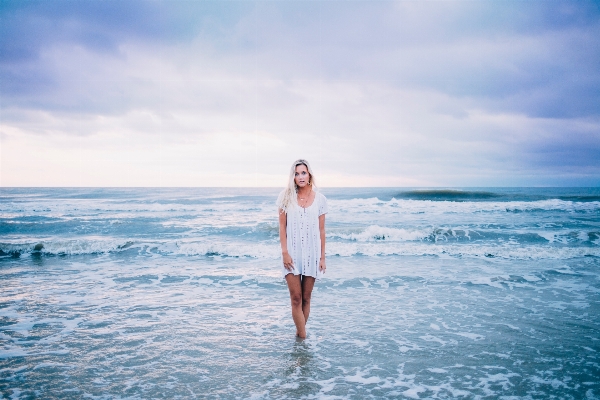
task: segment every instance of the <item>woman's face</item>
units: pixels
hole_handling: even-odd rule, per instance
[[[301,164],[301,165],[296,166],[295,173],[295,184],[300,188],[304,187],[309,184],[310,179],[310,175],[306,166]]]

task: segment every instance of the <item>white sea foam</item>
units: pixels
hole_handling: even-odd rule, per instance
[[[68,239],[58,238],[46,239],[33,242],[6,242],[0,243],[0,250],[5,253],[9,254],[22,253],[35,253],[55,255],[74,255],[91,254],[106,253],[123,250],[133,245],[134,242],[128,240],[116,239],[104,237],[84,237],[86,238]]]
[[[278,259],[281,255],[281,250],[277,244],[269,243],[229,243],[219,242],[202,241],[198,242],[179,242],[176,244],[177,248],[172,250],[175,254],[186,255],[207,255],[235,257],[247,257],[263,259]]]
[[[357,233],[344,234],[344,233],[331,234],[330,237],[339,237],[337,238],[352,240],[360,242],[381,241],[408,241],[421,240],[431,235],[431,230],[413,230],[401,229],[371,225]]]
[[[466,226],[414,228],[399,228],[376,225],[370,225],[365,228],[352,230],[330,229],[327,234],[328,239],[335,241],[340,239],[354,241],[359,243],[374,242],[407,242],[411,241],[430,242],[445,242],[478,243],[496,241],[503,242],[508,235],[508,244],[526,244],[531,242],[536,235],[545,239],[548,243],[575,244],[586,242],[595,243],[597,233],[585,231],[576,231],[569,229],[558,230],[516,229],[491,229],[484,226],[475,228]],[[481,239],[487,236],[487,240]]]
[[[423,386],[417,385],[401,393],[405,396],[410,398],[419,399],[420,397],[419,393],[426,392],[427,388]]]
[[[428,371],[435,373],[442,374],[444,374],[448,372],[447,370],[440,368],[428,368]]]
[[[333,242],[328,245],[327,254],[348,257],[357,255],[370,256],[387,256],[391,255],[408,256],[431,256],[460,258],[464,257],[489,258],[498,258],[520,260],[569,259],[587,256],[600,257],[600,248],[594,247],[558,247],[534,245],[520,245],[502,244],[498,245],[474,244],[441,244],[415,243],[347,243]]]
[[[6,254],[23,254],[76,255],[112,253],[135,249],[141,252],[154,252],[165,255],[204,256],[245,257],[274,260],[281,257],[279,243],[273,240],[258,242],[205,238],[201,240],[172,240],[164,241],[154,240],[148,241],[89,236],[76,239],[55,238],[22,242],[16,241],[0,242],[0,250]],[[520,260],[569,259],[588,256],[600,257],[600,247],[575,247],[544,245],[524,245],[508,243],[492,244],[479,244],[440,242],[394,242],[385,240],[360,242],[339,242],[331,240],[327,243],[327,256],[353,257],[358,255],[371,257],[386,256],[433,256],[441,258],[480,258],[485,259],[494,258]]]
[[[376,376],[371,376],[367,377],[366,375],[368,375],[370,371],[365,371],[357,370],[355,374],[353,375],[347,375],[345,378],[346,381],[355,383],[359,383],[364,385],[375,384],[381,382],[380,378]]]
[[[421,350],[422,348],[416,344],[412,342],[405,339],[392,338],[393,341],[398,345],[398,349],[401,353],[405,353],[409,351]]]

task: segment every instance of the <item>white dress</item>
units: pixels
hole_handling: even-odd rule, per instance
[[[290,206],[287,212],[287,222],[286,231],[288,252],[292,258],[294,269],[290,271],[284,268],[282,263],[282,273],[284,277],[288,274],[311,276],[317,279],[321,279],[322,273],[319,269],[319,265],[321,254],[321,243],[319,225],[319,216],[328,213],[327,202],[325,196],[318,192],[315,192],[315,197],[313,202],[309,207],[303,208],[296,204]],[[282,201],[284,192],[279,195],[276,205],[280,206]]]

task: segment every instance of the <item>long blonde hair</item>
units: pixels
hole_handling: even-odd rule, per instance
[[[311,185],[313,190],[317,191],[317,187],[315,181],[315,177],[313,172],[308,161],[301,159],[297,159],[292,165],[290,171],[288,183],[286,188],[281,193],[277,201],[277,206],[285,212],[287,213],[288,209],[293,205],[297,204],[297,193],[298,189],[295,183],[295,177],[296,167],[300,165],[305,165],[309,173],[309,185]]]

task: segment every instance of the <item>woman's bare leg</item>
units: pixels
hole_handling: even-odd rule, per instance
[[[310,307],[311,297],[315,282],[315,278],[310,276],[302,276],[301,284],[302,290],[302,309],[305,320],[305,324],[307,322],[309,317],[310,311]]]
[[[290,273],[285,276],[290,294],[292,312],[292,316],[297,329],[296,335],[301,338],[306,338],[306,331],[305,327],[306,323],[306,319],[303,312],[302,305],[302,289],[301,276]]]

